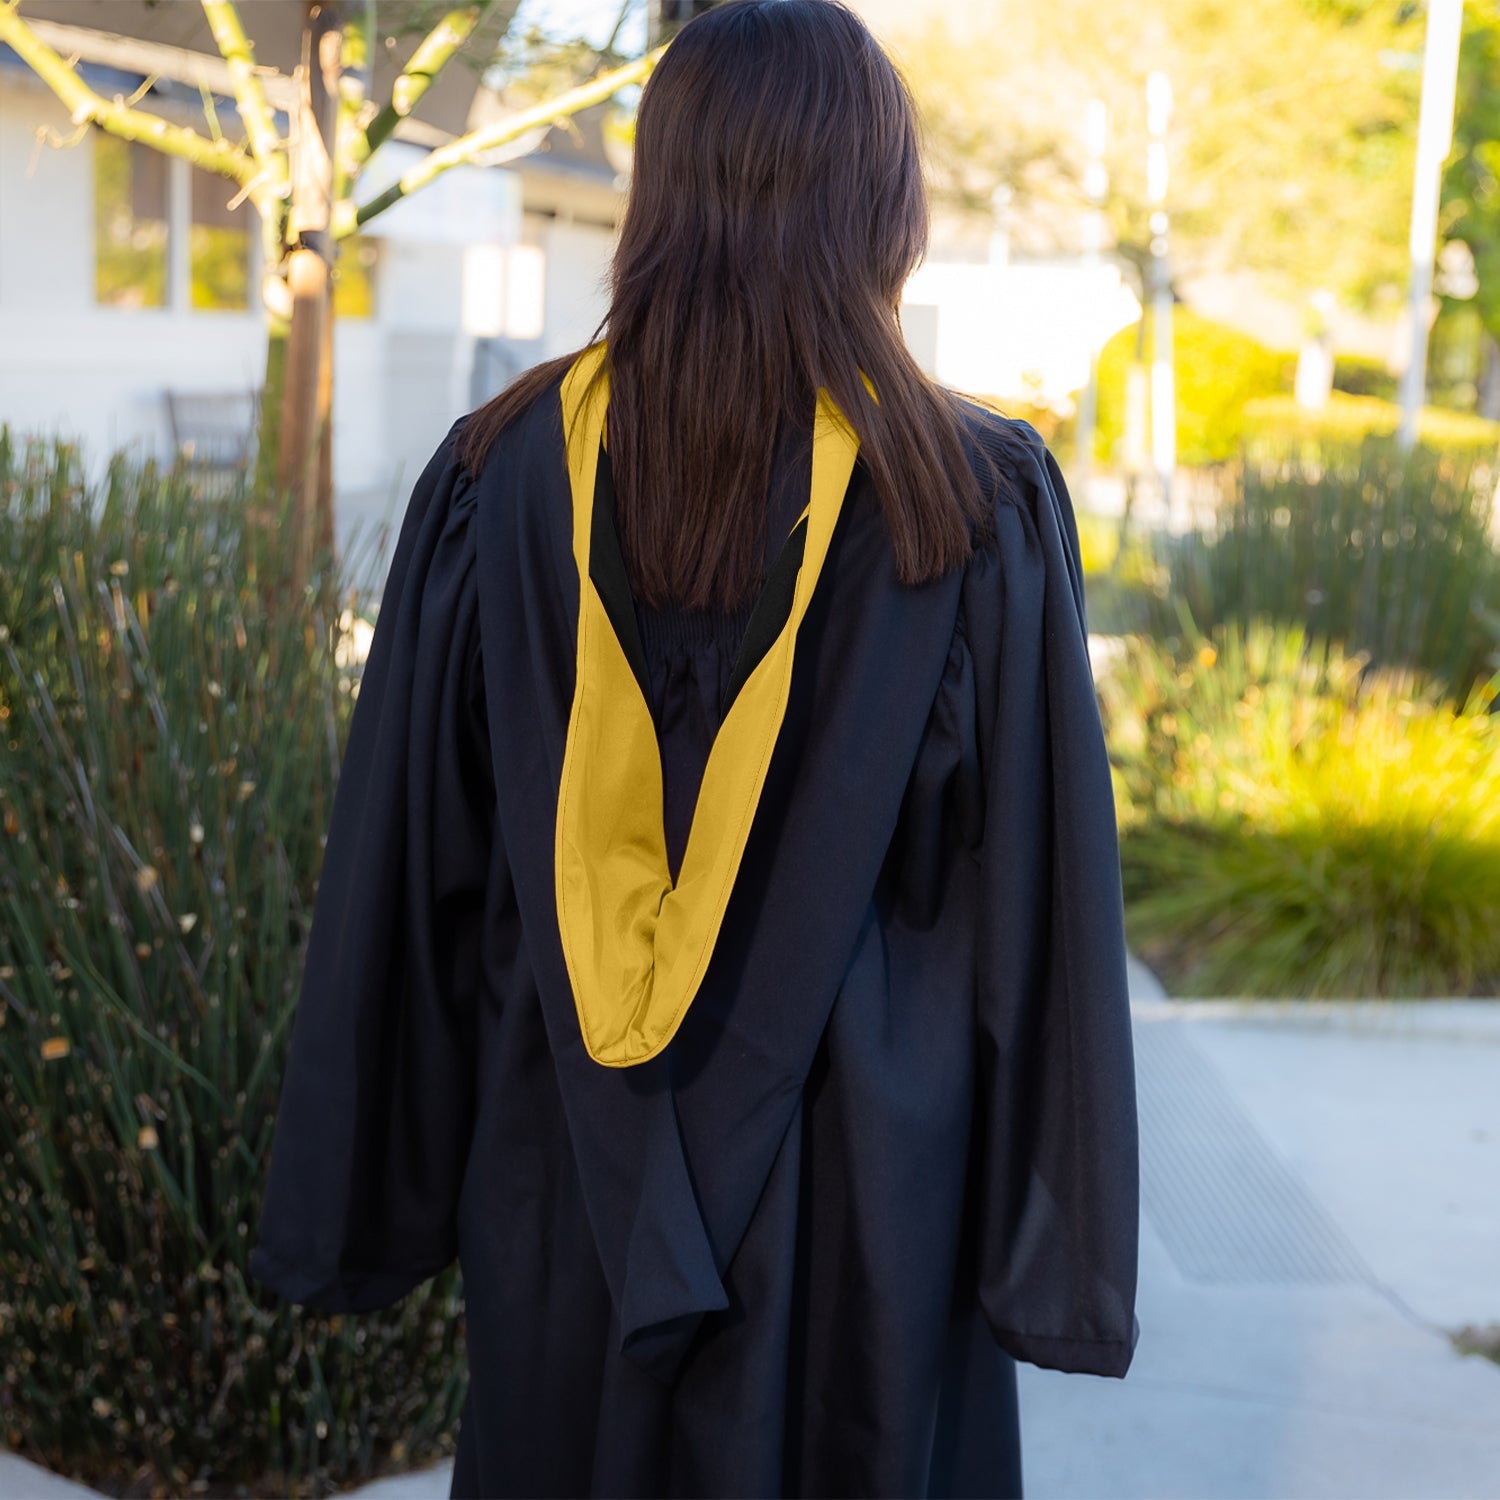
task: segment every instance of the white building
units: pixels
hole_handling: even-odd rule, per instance
[[[267,333],[259,295],[259,237],[250,207],[226,208],[235,185],[171,158],[93,130],[76,131],[54,94],[6,49],[0,47],[0,421],[20,431],[77,439],[94,462],[119,449],[165,459],[173,449],[166,393],[248,396],[264,378]],[[625,186],[603,153],[598,121],[584,117],[581,146],[556,129],[537,151],[505,167],[457,167],[415,197],[380,216],[341,253],[335,333],[335,481],[341,530],[400,500],[452,419],[496,390],[516,370],[582,342],[604,314],[606,274]],[[367,195],[445,134],[417,128],[418,143],[393,139],[371,160]],[[203,127],[198,91],[164,80],[141,107]],[[142,76],[83,61],[80,71],[105,96],[138,90]],[[232,101],[215,104],[226,134],[237,128]]]

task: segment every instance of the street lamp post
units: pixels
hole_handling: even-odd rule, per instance
[[[1008,266],[1010,259],[1010,232],[1013,191],[1009,185],[1002,182],[995,187],[991,195],[991,230],[989,250],[989,263],[996,267]]]
[[[1171,522],[1175,463],[1175,398],[1172,343],[1172,301],[1168,261],[1168,217],[1165,209],[1168,169],[1165,136],[1172,109],[1172,89],[1164,72],[1152,71],[1147,80],[1148,151],[1147,158],[1148,200],[1152,206],[1150,221],[1151,278],[1154,330],[1154,348],[1151,376],[1152,451],[1165,518]]]
[[[1106,101],[1096,98],[1089,102],[1086,125],[1087,162],[1083,187],[1090,206],[1085,222],[1084,260],[1091,295],[1098,282],[1097,269],[1100,263],[1105,230],[1104,202],[1108,191],[1108,173],[1104,161],[1108,123]],[[1079,408],[1073,488],[1081,503],[1087,507],[1092,466],[1094,437],[1097,420],[1098,348],[1091,319],[1088,336],[1089,369]]]
[[[1400,447],[1408,449],[1415,445],[1419,414],[1425,398],[1428,339],[1427,305],[1432,286],[1442,168],[1451,146],[1463,4],[1463,0],[1428,0],[1422,85],[1409,246],[1411,265],[1409,308],[1410,353],[1400,386],[1401,422],[1397,437]]]

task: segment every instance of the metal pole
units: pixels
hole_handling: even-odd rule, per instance
[[[1172,343],[1172,303],[1168,257],[1168,218],[1165,207],[1168,171],[1165,136],[1172,109],[1172,91],[1167,74],[1154,70],[1147,79],[1148,155],[1147,166],[1148,198],[1154,207],[1150,218],[1151,282],[1153,294],[1154,347],[1151,376],[1152,448],[1164,516],[1170,525],[1173,512],[1173,481],[1176,462],[1175,441],[1175,398]]]
[[[1098,281],[1096,270],[1100,263],[1105,229],[1105,217],[1102,206],[1108,190],[1108,175],[1103,159],[1107,137],[1107,108],[1104,100],[1095,98],[1089,102],[1086,137],[1088,157],[1083,187],[1091,205],[1085,224],[1084,261],[1091,291]],[[1081,505],[1086,507],[1092,470],[1094,438],[1097,420],[1098,344],[1091,322],[1089,333],[1089,369],[1080,401],[1072,488]]]
[[[184,158],[168,157],[165,162],[165,187],[167,224],[166,307],[174,313],[191,312],[191,289],[192,165]]]
[[[1432,286],[1442,168],[1451,147],[1462,17],[1463,0],[1428,0],[1422,86],[1409,247],[1411,263],[1409,308],[1410,354],[1400,385],[1401,422],[1398,434],[1399,446],[1408,450],[1415,445],[1419,415],[1425,400],[1428,341],[1428,303]]]
[[[1000,183],[993,190],[991,196],[991,232],[989,250],[989,262],[992,266],[1001,267],[1008,265],[1010,258],[1010,214],[1013,192],[1008,184]]]

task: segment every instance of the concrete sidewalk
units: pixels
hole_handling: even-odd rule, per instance
[[[1125,1381],[1020,1368],[1025,1487],[1029,1500],[1118,1497],[1410,1500],[1500,1498],[1500,1365],[1453,1351],[1450,1329],[1500,1322],[1500,1002],[1175,1002],[1140,968],[1132,975],[1142,1140],[1141,1343]],[[91,1494],[0,1454],[0,1500],[66,1500]],[[366,1486],[366,1500],[446,1500],[450,1471],[447,1466]]]
[[[1029,1497],[1381,1497],[1500,1497],[1500,1365],[1454,1352],[1449,1330],[1500,1322],[1500,1002],[1171,1002],[1139,971],[1134,1009],[1142,1136],[1141,1344],[1124,1382],[1021,1368],[1024,1477]]]

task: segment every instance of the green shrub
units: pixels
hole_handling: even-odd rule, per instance
[[[1131,941],[1176,994],[1268,996],[1423,996],[1493,992],[1500,983],[1500,714],[1493,713],[1500,676],[1477,689],[1460,709],[1415,675],[1368,671],[1363,658],[1311,642],[1302,631],[1260,624],[1217,630],[1211,640],[1187,634],[1177,652],[1137,637],[1100,681],[1121,825],[1121,855]]]
[[[1458,696],[1500,664],[1500,559],[1492,539],[1496,523],[1494,466],[1474,462],[1471,454],[1419,447],[1402,454],[1391,438],[1367,437],[1357,446],[1264,447],[1246,459],[1210,530],[1157,540],[1158,554],[1168,567],[1173,601],[1185,605],[1199,628],[1262,617],[1298,624],[1385,664],[1415,666],[1444,679]]]
[[[1482,375],[1485,322],[1475,300],[1442,297],[1438,314],[1430,330],[1427,365],[1428,399],[1436,406],[1470,414],[1474,412],[1478,397],[1478,384]]]
[[[1332,383],[1335,391],[1352,395],[1374,397],[1394,403],[1397,398],[1399,387],[1399,376],[1391,373],[1382,360],[1359,355],[1336,354]]]
[[[1237,454],[1242,432],[1242,412],[1251,399],[1290,390],[1295,376],[1296,355],[1270,349],[1234,329],[1207,319],[1178,303],[1173,314],[1173,363],[1176,392],[1176,439],[1178,463],[1191,467],[1227,461]],[[1117,332],[1104,346],[1099,357],[1099,397],[1096,454],[1103,463],[1116,459],[1124,432],[1126,372],[1135,357],[1139,324]],[[1144,357],[1149,365],[1154,347],[1154,321],[1148,310],[1144,332]]]
[[[1322,409],[1310,409],[1299,405],[1292,396],[1263,396],[1247,402],[1242,413],[1245,438],[1253,453],[1259,443],[1266,443],[1279,452],[1292,440],[1309,447],[1356,445],[1365,437],[1394,435],[1400,426],[1401,410],[1397,402],[1372,395],[1352,395],[1335,389]],[[1500,424],[1467,412],[1426,405],[1418,415],[1417,438],[1422,445],[1475,459],[1495,459],[1500,452]]]
[[[62,445],[21,447],[0,433],[0,893],[6,916],[0,927],[0,1433],[9,1448],[114,1493],[312,1493],[443,1452],[463,1393],[457,1273],[449,1273],[387,1313],[343,1320],[288,1308],[245,1279],[282,1062],[353,683],[339,665],[349,616],[308,596],[267,609],[263,510],[193,500],[179,477],[113,463],[100,493],[82,484],[77,454]]]

